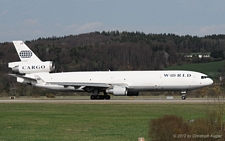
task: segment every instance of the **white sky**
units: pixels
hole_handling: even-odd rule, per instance
[[[216,34],[225,34],[225,0],[0,0],[0,42],[16,40],[29,40],[36,39],[40,37],[46,37],[70,35],[71,34],[75,35],[83,33],[87,33],[97,31],[99,32],[116,30],[123,31],[138,31],[146,33],[172,33],[180,35],[193,35],[202,36]]]

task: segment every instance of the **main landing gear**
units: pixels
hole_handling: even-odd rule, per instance
[[[111,96],[110,98],[110,95],[91,95],[90,98],[92,100],[102,100],[107,99],[105,100],[110,100]]]
[[[106,92],[102,92],[105,94],[103,95],[99,95],[99,90],[98,89],[94,89],[93,93],[95,93],[89,97],[91,98],[89,99],[94,100],[105,100],[103,99],[109,100],[110,99],[110,95],[106,95],[108,94]]]
[[[99,88],[86,87],[85,90],[90,93],[92,93],[92,95],[90,97],[91,100],[102,100],[107,99],[105,100],[110,100],[111,96],[110,98],[110,95],[107,94],[105,90],[97,89]],[[103,92],[103,95],[99,95],[100,92]]]

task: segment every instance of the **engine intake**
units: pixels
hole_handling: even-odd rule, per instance
[[[106,93],[112,94],[116,96],[126,96],[127,94],[127,88],[125,87],[119,86],[115,86],[112,88],[110,88],[106,90]]]

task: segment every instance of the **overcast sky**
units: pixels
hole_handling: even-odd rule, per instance
[[[225,0],[0,0],[0,42],[16,40],[29,40],[36,39],[40,37],[46,37],[70,35],[71,34],[75,35],[83,33],[87,33],[97,31],[110,31],[114,30],[123,31],[138,31],[146,33],[172,33],[180,35],[193,35],[202,36],[214,34],[225,34]]]

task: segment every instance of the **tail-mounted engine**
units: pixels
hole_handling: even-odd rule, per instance
[[[32,63],[18,62],[12,62],[8,64],[8,67],[12,69],[13,72],[23,74],[37,73],[44,72],[51,72],[55,70],[55,66],[53,62],[51,61],[48,61],[44,62]]]

